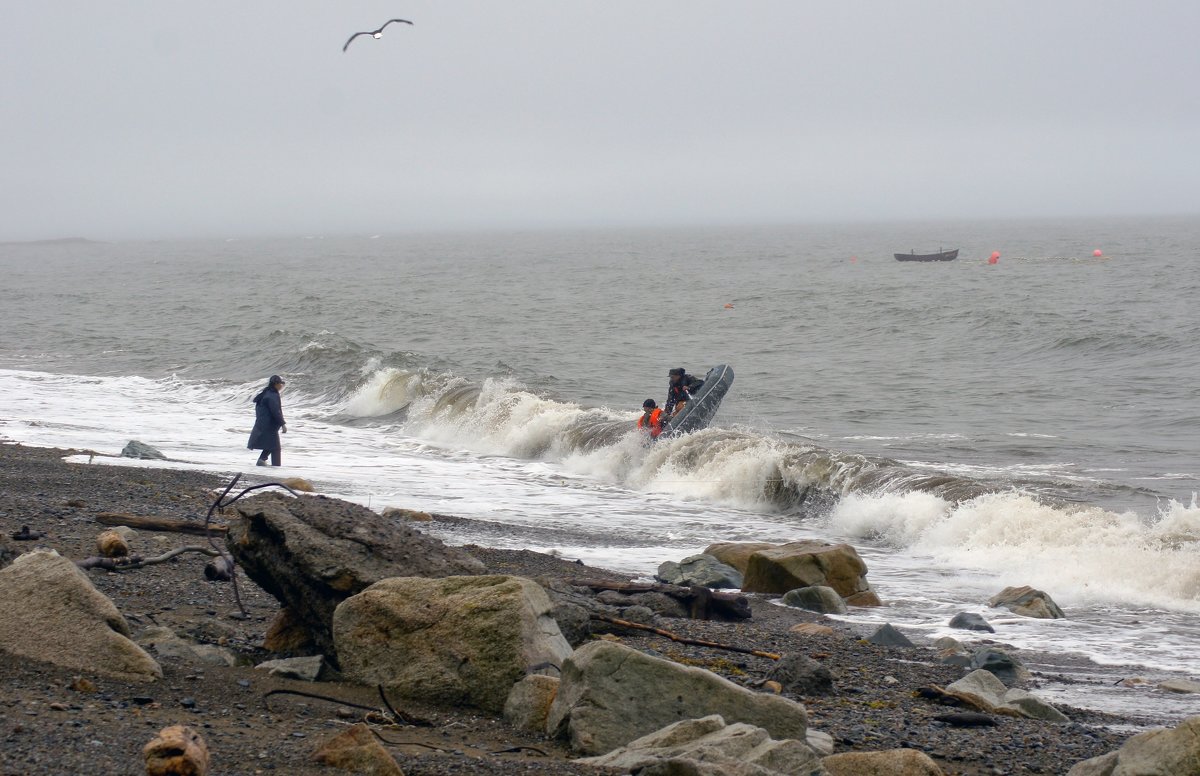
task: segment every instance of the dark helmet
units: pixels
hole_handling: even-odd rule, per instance
[[[669,376],[682,376],[686,373],[684,368],[673,368],[669,370]]]
[[[644,409],[654,409],[658,407],[654,399],[646,399],[642,405]]]

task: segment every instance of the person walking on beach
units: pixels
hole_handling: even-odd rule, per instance
[[[250,449],[262,451],[257,461],[257,466],[266,466],[268,455],[271,459],[271,466],[281,466],[281,440],[279,434],[288,432],[282,411],[280,394],[286,382],[278,375],[271,375],[267,386],[252,399],[256,409],[256,418],[247,446]]]

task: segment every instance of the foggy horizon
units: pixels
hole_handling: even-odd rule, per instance
[[[65,3],[14,7],[0,36],[13,64],[1,75],[6,133],[0,242],[81,237],[100,241],[510,230],[726,226],[1190,216],[1200,213],[1200,103],[1191,94],[1190,77],[1200,72],[1200,55],[1189,38],[1200,25],[1200,6],[1181,2],[1010,3],[998,8],[947,2],[816,4],[765,1],[744,8],[716,2],[564,4],[541,0],[512,7],[483,3],[366,2],[343,8],[310,1],[249,8],[223,0],[205,6]],[[343,54],[346,37],[395,17],[413,19],[415,26],[391,25],[379,41],[362,36]]]

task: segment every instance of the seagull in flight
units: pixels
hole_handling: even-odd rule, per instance
[[[389,25],[393,23],[403,23],[413,25],[413,22],[405,19],[391,19],[374,31],[369,31],[357,32],[349,38],[343,48],[344,54],[351,43],[359,36],[368,35],[376,39],[381,38],[384,29]]]

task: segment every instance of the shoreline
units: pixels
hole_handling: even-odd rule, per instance
[[[311,751],[343,728],[337,704],[288,698],[264,710],[260,694],[270,689],[297,688],[371,705],[372,690],[340,682],[303,683],[269,677],[247,664],[277,657],[261,649],[263,634],[280,605],[241,574],[241,591],[251,619],[235,620],[229,584],[203,581],[198,558],[183,559],[127,573],[89,571],[93,584],[115,602],[135,633],[154,624],[169,627],[196,642],[231,649],[239,665],[197,667],[183,659],[159,656],[165,678],[151,687],[98,678],[99,695],[88,697],[69,689],[72,671],[20,659],[0,660],[0,678],[8,705],[0,708],[0,727],[9,741],[0,753],[0,772],[75,772],[75,768],[127,773],[159,726],[190,723],[209,739],[218,773],[253,773],[282,768],[291,773],[329,773],[309,760]],[[945,685],[961,677],[964,670],[940,663],[931,647],[887,648],[863,642],[861,630],[811,612],[773,605],[770,596],[750,595],[753,618],[736,623],[663,618],[659,626],[681,635],[783,653],[801,653],[820,660],[834,676],[834,692],[824,697],[795,697],[808,708],[812,728],[833,736],[836,752],[912,747],[929,753],[948,774],[1061,773],[1077,762],[1119,748],[1130,729],[1145,727],[1143,718],[1059,706],[1071,720],[1066,726],[1001,716],[993,728],[953,729],[932,720],[946,709],[912,695],[920,685]],[[65,463],[62,456],[83,452],[0,443],[0,528],[4,549],[21,552],[43,545],[75,560],[94,554],[95,512],[108,511],[202,520],[216,490],[229,482],[218,474],[166,468]],[[393,731],[388,736],[411,743],[390,749],[406,773],[597,773],[595,769],[573,763],[562,744],[508,728],[502,720],[472,709],[408,709],[437,722],[433,729]],[[618,636],[625,645],[690,665],[700,665],[746,687],[763,678],[773,661],[679,644],[645,632],[622,633]],[[544,553],[465,546],[493,572],[533,577],[578,575],[579,565]],[[179,536],[139,531],[136,541],[147,547],[170,549],[183,541]],[[833,628],[833,636],[799,636],[787,630],[798,623],[819,623]],[[39,542],[13,542],[6,537],[24,525],[48,535]],[[534,747],[546,753],[486,754],[514,746]],[[1034,691],[1052,677],[1037,675],[1026,685]],[[155,698],[140,706],[127,699],[140,692]],[[630,576],[588,567],[586,572],[624,579]],[[248,481],[271,481],[253,471]]]

